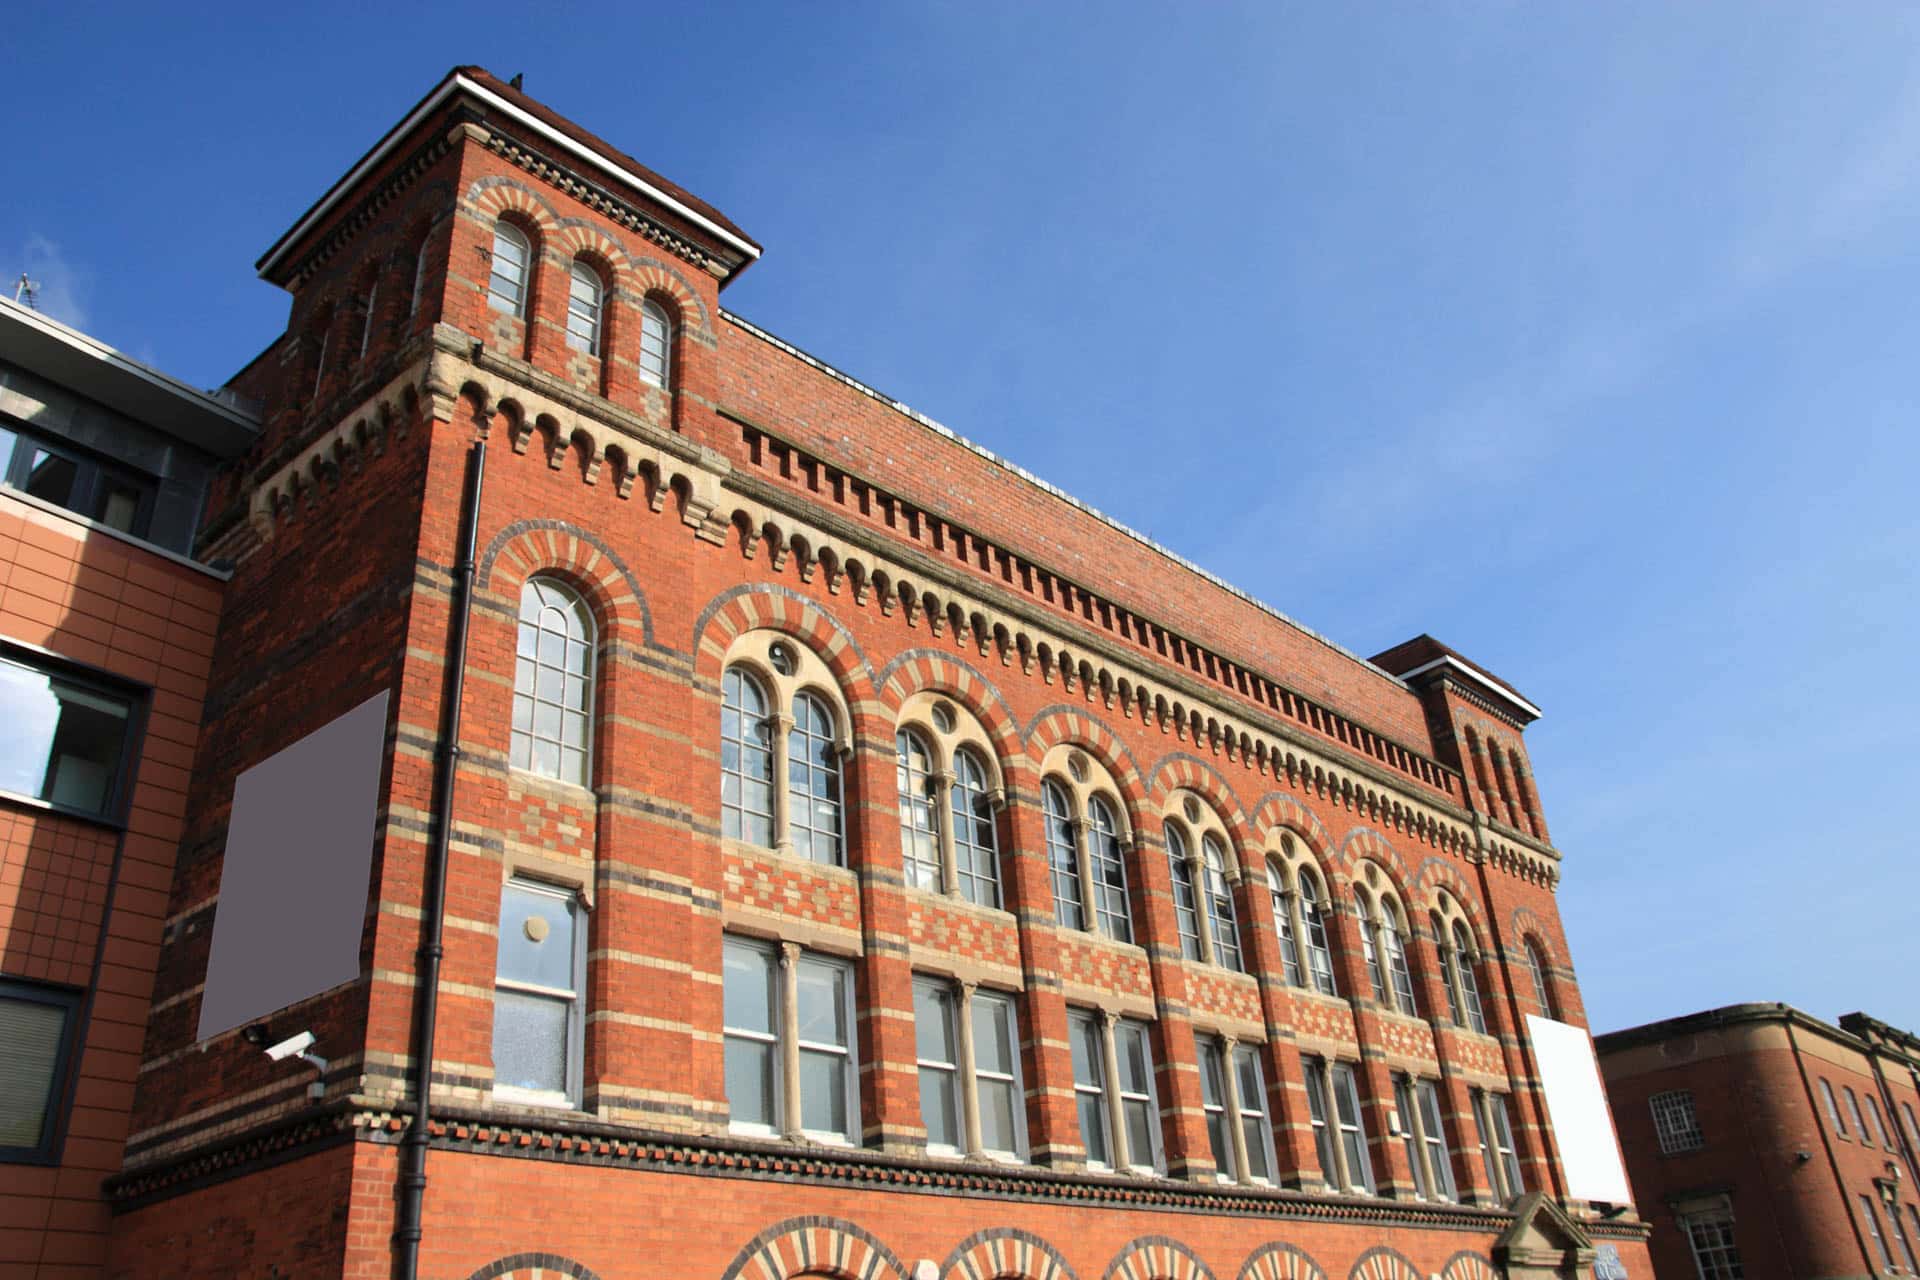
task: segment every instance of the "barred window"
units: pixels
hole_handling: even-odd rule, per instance
[[[1652,1095],[1650,1103],[1661,1154],[1675,1154],[1697,1150],[1704,1146],[1704,1135],[1697,1122],[1693,1093],[1689,1090],[1677,1090]]]
[[[594,628],[591,616],[578,594],[551,578],[528,578],[521,595],[509,763],[517,768],[581,786],[589,785],[592,729]]]

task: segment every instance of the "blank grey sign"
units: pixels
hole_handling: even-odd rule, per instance
[[[237,777],[198,1031],[199,1040],[258,1019],[358,976],[360,943],[367,899],[376,803],[389,694],[384,691]]]

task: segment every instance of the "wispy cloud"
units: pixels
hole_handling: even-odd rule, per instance
[[[41,312],[76,328],[86,328],[88,319],[86,297],[90,291],[91,272],[69,260],[60,245],[42,235],[31,233],[14,257],[19,267],[5,282],[10,297],[18,280],[18,273],[23,272],[35,285],[35,304]]]

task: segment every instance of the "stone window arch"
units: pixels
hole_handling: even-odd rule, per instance
[[[1230,854],[1231,841],[1219,814],[1195,792],[1177,791],[1170,796],[1165,812],[1165,834],[1183,957],[1239,971],[1244,967],[1233,888],[1238,879],[1238,869]]]
[[[591,780],[595,693],[595,629],[592,615],[581,595],[556,578],[535,574],[522,585],[518,625],[510,748],[510,766],[584,788]]]
[[[972,713],[943,695],[924,690],[905,701],[898,719],[896,776],[900,810],[903,862],[907,884],[922,890],[961,897],[980,906],[998,908],[1001,904],[998,816],[1006,801],[1002,776],[990,736]]]
[[[1339,994],[1332,961],[1327,921],[1332,904],[1325,879],[1303,839],[1290,831],[1281,831],[1267,857],[1269,885],[1277,927],[1286,926],[1282,934],[1283,963],[1290,948],[1296,956],[1288,980],[1330,996]]]
[[[1049,752],[1042,765],[1042,798],[1050,876],[1057,922],[1067,928],[1100,933],[1125,943],[1134,942],[1125,854],[1134,844],[1119,798],[1121,790],[1106,768],[1081,748],[1062,743]]]
[[[723,666],[720,733],[722,837],[833,865],[845,863],[844,763],[851,755],[851,716],[834,676],[819,655],[782,632],[754,631],[735,639]]]

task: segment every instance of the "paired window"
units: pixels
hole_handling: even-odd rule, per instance
[[[986,1155],[1015,1161],[1026,1159],[1025,1107],[1020,1075],[1018,1017],[1012,997],[942,980],[920,978],[915,981],[916,1038],[922,1114],[929,1150],[938,1154]]]
[[[655,386],[665,388],[671,386],[671,321],[664,307],[649,297],[643,301],[641,308],[641,336],[639,358],[639,370],[642,380]]]
[[[932,740],[916,728],[905,728],[896,733],[896,770],[904,871],[909,885],[929,892],[955,894],[981,906],[1000,907],[995,791],[987,767],[976,751],[969,747],[949,748],[952,769],[941,769]]]
[[[1920,1274],[1920,1260],[1916,1260],[1915,1250],[1907,1231],[1903,1226],[1897,1201],[1886,1205],[1889,1231],[1898,1247],[1906,1269],[1909,1273]],[[1913,1207],[1908,1205],[1910,1214],[1914,1213]]]
[[[1436,932],[1452,1020],[1458,1025],[1467,1026],[1476,1032],[1486,1035],[1488,1028],[1480,996],[1476,972],[1478,959],[1469,930],[1464,921],[1455,918],[1449,927],[1436,920]]]
[[[1480,1151],[1489,1187],[1500,1202],[1509,1202],[1526,1193],[1512,1131],[1509,1098],[1505,1095],[1475,1089],[1471,1096],[1480,1135]]]
[[[576,1107],[581,1097],[585,936],[576,895],[572,890],[515,878],[507,881],[502,894],[497,958],[493,1050],[495,1095],[508,1100]]]
[[[725,940],[723,989],[726,1090],[732,1127],[742,1132],[856,1144],[859,1137],[857,1076],[853,1045],[853,975],[847,963],[804,951],[795,944],[764,944],[731,937]]]
[[[1210,1145],[1218,1177],[1223,1181],[1271,1183],[1275,1163],[1271,1130],[1267,1122],[1263,1075],[1256,1047],[1208,1037],[1198,1040],[1203,1106]]]
[[[1856,1094],[1851,1087],[1842,1085],[1847,1107],[1847,1115],[1854,1132],[1858,1134],[1863,1145],[1868,1141],[1866,1128],[1863,1122]]]
[[[130,698],[38,664],[24,656],[0,656],[0,708],[4,709],[8,729],[0,738],[0,790],[43,801],[60,808],[93,817],[116,818],[122,810],[133,707]]]
[[[1075,811],[1076,795],[1058,781],[1050,778],[1042,784],[1043,809],[1051,884],[1057,922],[1067,928],[1100,932],[1121,942],[1133,942],[1120,824],[1110,800],[1101,795],[1086,796],[1084,814]]]
[[[1689,1089],[1657,1093],[1649,1099],[1661,1155],[1668,1155],[1700,1150],[1704,1145],[1704,1136],[1696,1117],[1694,1095]]]
[[[1723,1210],[1687,1215],[1679,1221],[1691,1249],[1699,1280],[1744,1280],[1744,1269],[1734,1237],[1732,1214]]]
[[[723,676],[721,745],[722,833],[727,837],[792,852],[810,860],[836,865],[843,861],[840,749],[833,712],[822,695],[796,688],[787,701],[788,714],[776,715],[767,684],[743,667],[729,667]],[[773,645],[769,662],[784,677],[797,671],[796,659],[783,643]]]
[[[1355,886],[1355,895],[1363,955],[1375,1000],[1405,1014],[1418,1016],[1418,1009],[1406,949],[1401,916],[1397,904],[1383,893],[1376,902],[1363,887]]]
[[[1865,1193],[1858,1193],[1857,1198],[1861,1217],[1866,1234],[1871,1238],[1884,1271],[1891,1272],[1896,1269],[1891,1252],[1881,1231],[1873,1197]]]
[[[1179,937],[1184,958],[1238,970],[1242,968],[1236,916],[1230,883],[1226,874],[1226,855],[1221,841],[1211,833],[1202,837],[1197,855],[1183,827],[1178,822],[1168,822],[1165,831]]]
[[[73,1056],[80,993],[59,988],[0,979],[0,1162],[51,1163],[56,1159],[60,1112]]]
[[[594,696],[594,624],[585,603],[577,594],[551,578],[533,577],[521,589],[509,762],[513,767],[581,786],[589,786]]]
[[[600,355],[602,312],[604,287],[599,273],[585,261],[575,259],[570,268],[566,338],[569,346],[592,356]]]
[[[1309,1106],[1309,1116],[1323,1179],[1331,1190],[1376,1195],[1376,1185],[1370,1161],[1356,1078],[1352,1065],[1314,1057],[1301,1058]]]
[[[1152,1173],[1165,1171],[1149,1029],[1145,1023],[1085,1010],[1069,1010],[1069,1026],[1076,1107],[1089,1167]]]
[[[488,291],[489,303],[493,308],[513,316],[524,318],[528,301],[532,256],[530,243],[524,232],[506,221],[495,222]]]
[[[1442,1123],[1438,1091],[1435,1083],[1401,1074],[1394,1077],[1396,1118],[1419,1198],[1454,1202],[1458,1197]]]
[[[1845,1140],[1848,1136],[1848,1129],[1838,1109],[1834,1093],[1827,1079],[1823,1077],[1817,1080],[1822,1102],[1832,1128],[1839,1137]]]
[[[150,525],[157,487],[152,480],[118,468],[64,442],[12,427],[0,426],[0,483],[135,537],[146,537]]]
[[[1894,1145],[1883,1121],[1881,1112],[1875,1097],[1870,1092],[1865,1098],[1866,1115],[1874,1140],[1887,1150],[1894,1150]],[[1863,1139],[1866,1134],[1863,1129]]]
[[[1325,995],[1337,995],[1326,924],[1327,900],[1317,875],[1302,863],[1290,864],[1277,857],[1268,857],[1267,870],[1271,905],[1276,929],[1280,937],[1283,965],[1288,983],[1298,986],[1308,985]],[[1294,849],[1291,836],[1283,837],[1283,847],[1290,855]]]

